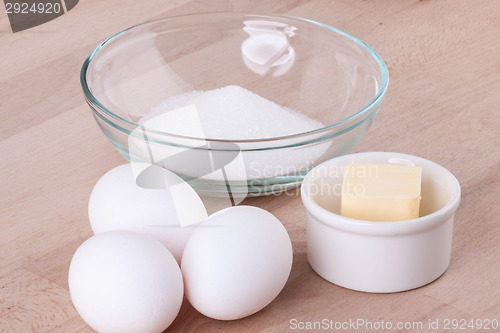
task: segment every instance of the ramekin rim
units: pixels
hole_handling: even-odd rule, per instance
[[[459,204],[461,196],[461,187],[456,177],[449,170],[437,163],[424,158],[412,155],[400,153],[379,151],[381,152],[363,152],[339,156],[345,158],[348,156],[378,153],[390,155],[396,157],[409,157],[425,161],[434,165],[448,174],[456,187],[456,191],[443,207],[436,211],[426,215],[413,219],[398,221],[385,221],[381,222],[377,221],[359,220],[343,216],[330,211],[320,206],[309,194],[307,186],[311,180],[313,171],[332,162],[334,158],[326,161],[316,166],[305,176],[301,186],[301,199],[308,213],[314,216],[320,222],[329,227],[347,231],[355,231],[362,234],[381,235],[389,236],[396,234],[405,234],[425,230],[434,226],[443,223],[454,214]],[[388,229],[392,230],[389,232],[383,232]],[[333,220],[332,216],[336,217]]]

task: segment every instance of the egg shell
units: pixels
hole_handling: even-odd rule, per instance
[[[155,165],[135,163],[121,165],[110,170],[99,179],[90,196],[88,211],[91,227],[95,234],[112,230],[128,230],[146,233],[156,238],[171,251],[171,252],[179,263],[186,242],[193,230],[191,225],[207,218],[207,213],[202,201],[192,187],[175,174]]]
[[[95,235],[83,243],[75,253],[70,265],[68,279],[71,298],[76,309],[84,321],[98,333],[158,333],[163,331],[173,322],[179,311],[183,298],[183,281],[179,266],[169,251],[158,241],[151,236],[129,231],[111,231]]]
[[[264,308],[279,294],[285,285],[291,270],[293,254],[291,242],[286,230],[279,220],[270,213],[260,208],[248,206],[237,206],[222,210],[212,215],[198,226],[186,245],[181,266],[185,284],[185,293],[192,306],[207,317],[223,320],[231,320],[246,317]]]

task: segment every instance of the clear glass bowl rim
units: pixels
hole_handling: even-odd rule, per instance
[[[378,106],[384,99],[388,88],[389,80],[389,74],[387,66],[379,54],[367,44],[361,40],[337,28],[318,22],[309,19],[281,14],[273,14],[245,11],[216,11],[212,12],[201,12],[165,17],[147,21],[130,27],[119,32],[107,38],[96,47],[85,60],[82,66],[80,74],[80,82],[86,99],[89,104],[98,108],[91,107],[93,110],[102,112],[118,122],[118,123],[113,123],[104,118],[102,114],[97,114],[102,118],[116,128],[121,130],[121,126],[117,126],[119,122],[132,126],[135,128],[140,127],[145,131],[154,135],[184,139],[189,140],[199,140],[205,142],[223,142],[244,143],[267,142],[291,139],[303,136],[314,135],[318,133],[324,132],[340,126],[369,112]],[[217,139],[186,136],[155,130],[133,122],[119,116],[104,106],[91,92],[87,80],[87,71],[91,62],[100,50],[108,43],[127,31],[138,27],[163,21],[182,19],[183,17],[200,16],[209,16],[216,15],[229,16],[234,15],[273,18],[273,17],[304,22],[324,28],[347,38],[365,49],[371,55],[378,65],[381,73],[381,82],[377,93],[373,99],[361,109],[350,116],[338,122],[313,130],[283,136],[259,139]],[[358,124],[349,126],[349,128],[357,127]],[[360,123],[366,119],[362,118]]]

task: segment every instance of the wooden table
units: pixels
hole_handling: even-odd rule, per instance
[[[268,209],[280,219],[289,231],[294,249],[293,268],[288,282],[281,294],[261,312],[242,320],[225,322],[210,319],[198,313],[185,301],[177,318],[168,332],[289,332],[297,326],[324,319],[339,323],[362,320],[373,323],[373,329],[360,327],[351,331],[375,331],[376,325],[389,322],[396,328],[398,322],[415,329],[393,329],[397,332],[443,332],[445,320],[500,319],[500,229],[500,175],[500,2],[494,0],[473,2],[465,0],[449,1],[269,1],[261,6],[249,1],[222,1],[215,3],[189,0],[165,1],[82,0],[75,8],[55,20],[22,32],[12,33],[4,10],[0,17],[0,332],[91,332],[73,308],[68,291],[67,272],[73,253],[81,243],[92,235],[87,216],[88,199],[94,184],[104,172],[124,162],[101,133],[84,101],[79,82],[79,73],[82,62],[94,47],[106,37],[127,27],[153,18],[200,11],[227,10],[249,10],[280,13],[309,18],[337,27],[362,39],[380,53],[389,67],[391,81],[386,101],[370,130],[355,151],[391,151],[408,153],[430,159],[451,170],[462,185],[462,201],[456,215],[451,263],[446,273],[432,284],[411,291],[391,294],[371,294],[347,290],[325,281],[313,272],[306,260],[305,213],[299,197],[281,196],[248,200],[250,204]]]

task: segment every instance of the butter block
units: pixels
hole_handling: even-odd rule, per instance
[[[354,219],[374,221],[399,221],[417,218],[419,217],[421,186],[421,168],[416,166],[369,164],[349,164],[344,167],[344,174],[341,203],[341,215]]]

